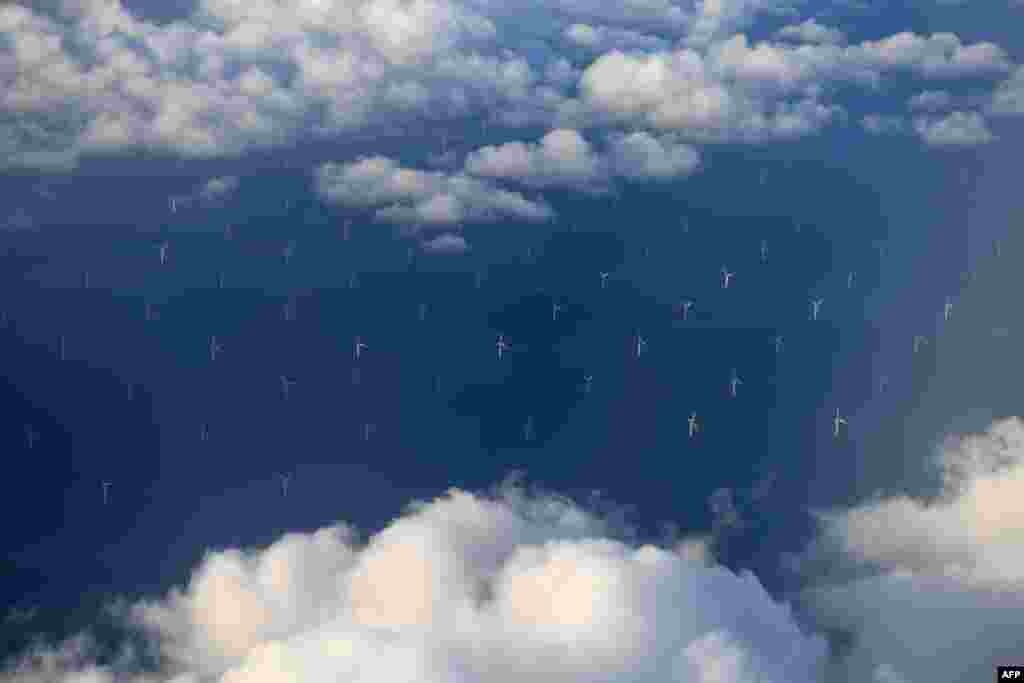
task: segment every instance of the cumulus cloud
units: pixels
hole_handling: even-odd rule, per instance
[[[908,109],[915,111],[926,111],[933,112],[948,109],[952,106],[953,100],[952,96],[946,91],[924,91],[912,97],[908,101]]]
[[[352,3],[339,0],[260,0],[242,4],[220,0],[203,0],[186,20],[160,26],[134,18],[117,0],[53,3],[50,11],[6,3],[0,10],[0,69],[6,86],[0,94],[0,109],[11,114],[2,124],[4,163],[38,165],[44,152],[56,163],[70,164],[82,153],[111,151],[131,147],[173,152],[187,156],[228,156],[250,149],[289,142],[298,136],[351,132],[383,120],[400,120],[409,114],[462,115],[497,105],[530,100],[529,109],[542,99],[532,89],[544,84],[521,56],[484,54],[474,46],[494,39],[495,28],[491,20],[463,4],[441,0],[411,4],[380,0]]]
[[[422,245],[423,250],[429,253],[448,254],[460,254],[464,253],[469,249],[469,245],[462,235],[451,233],[444,233],[423,242]]]
[[[991,43],[963,44],[957,36],[945,32],[924,36],[902,32],[884,39],[846,46],[824,44],[795,46],[783,43],[761,42],[753,44],[742,34],[714,42],[704,52],[689,48],[644,54],[613,51],[598,58],[584,72],[580,80],[581,102],[594,119],[637,123],[663,130],[675,130],[697,141],[732,140],[754,141],[795,137],[816,132],[843,114],[842,108],[823,99],[830,89],[844,83],[876,88],[887,74],[903,71],[928,80],[1000,75],[1010,67],[1005,51]]]
[[[423,171],[401,167],[395,160],[375,155],[347,163],[327,163],[320,166],[314,173],[315,190],[325,201],[351,208],[372,210],[376,219],[384,222],[440,225],[461,223],[466,221],[483,222],[514,218],[531,221],[543,221],[553,217],[553,212],[545,202],[528,200],[521,194],[500,189],[490,183],[462,174],[451,174],[439,171]]]
[[[729,50],[716,45],[715,55],[707,57],[691,49],[640,55],[613,51],[598,58],[584,72],[580,81],[582,100],[595,115],[623,122],[636,122],[656,129],[676,131],[696,141],[710,141],[731,139],[748,141],[798,136],[819,130],[838,114],[838,109],[822,104],[812,97],[784,99],[779,92],[758,91],[754,82],[748,89],[742,81],[757,80],[758,73],[748,72],[741,77],[727,80],[718,68],[719,56]],[[746,50],[746,37],[738,36],[729,43]]]
[[[1012,115],[1024,115],[1024,66],[1019,66],[1010,77],[999,85],[993,95],[990,110],[993,114]]]
[[[849,58],[860,61],[880,69],[891,68],[909,69],[926,78],[956,78],[969,75],[996,75],[1009,70],[1011,64],[1005,50],[991,42],[982,42],[966,45],[953,33],[936,33],[926,37],[907,32],[902,32],[878,41],[867,41],[849,49]]]
[[[257,0],[244,3],[202,0],[185,19],[160,25],[133,16],[119,0],[53,1],[28,5],[4,3],[0,15],[0,167],[69,168],[84,154],[120,153],[125,150],[167,152],[186,157],[228,157],[305,138],[358,136],[419,121],[441,122],[475,115],[504,125],[588,128],[619,118],[686,135],[689,141],[716,140],[755,141],[814,133],[841,114],[842,104],[826,99],[833,86],[853,80],[874,85],[890,71],[901,68],[927,80],[999,75],[1011,68],[1004,51],[990,43],[964,44],[950,32],[921,36],[906,32],[844,48],[826,28],[809,21],[783,29],[780,37],[814,41],[809,44],[749,44],[740,31],[761,14],[787,8],[777,0],[702,0],[681,4],[660,0],[611,4],[582,0],[548,0],[511,11],[495,3],[437,0],[409,3],[386,0]],[[501,42],[513,24],[538,27],[538,39],[528,47]],[[579,63],[579,46],[598,58]]]
[[[928,117],[917,117],[914,121],[914,130],[928,145],[938,147],[962,147],[979,145],[991,142],[996,139],[989,129],[983,116],[976,112],[967,112],[958,110],[940,118]]]
[[[534,187],[567,187],[592,192],[605,192],[616,177],[635,180],[648,179],[664,179],[688,175],[697,168],[700,158],[696,149],[668,135],[655,136],[642,132],[609,136],[604,150],[597,150],[577,130],[558,129],[548,132],[538,143],[513,142],[478,149],[468,155],[465,162],[466,172],[478,176],[517,182]]]
[[[757,16],[766,13],[787,14],[792,12],[793,8],[791,3],[778,0],[694,0],[695,10],[685,41],[692,46],[705,46],[715,40],[732,34],[750,25]]]
[[[603,26],[593,26],[582,23],[574,23],[565,29],[564,34],[565,39],[575,46],[598,52],[604,52],[611,49],[623,49],[654,50],[668,48],[668,42],[664,38],[634,31]]]
[[[467,172],[482,177],[518,180],[526,184],[539,187],[556,185],[586,187],[602,181],[604,177],[601,167],[601,161],[592,146],[576,130],[558,129],[548,133],[537,143],[510,142],[497,146],[486,146],[469,154],[465,162]]]
[[[821,625],[853,633],[852,649],[841,662],[846,676],[836,680],[863,681],[875,676],[876,681],[974,680],[990,676],[994,664],[1011,661],[1020,651],[1024,599],[1024,421],[1014,418],[995,422],[985,433],[948,440],[934,461],[943,482],[942,494],[930,502],[903,496],[871,500],[853,508],[821,513],[822,534],[811,555],[833,555],[853,578],[815,587],[807,592],[804,599]]]
[[[841,30],[820,24],[812,18],[800,23],[786,26],[776,32],[775,37],[781,40],[785,40],[804,43],[821,44],[840,44],[846,41],[845,35]]]
[[[645,132],[629,133],[611,136],[609,156],[612,174],[624,178],[637,180],[656,179],[666,179],[688,175],[698,168],[701,156],[693,146],[682,143],[668,135],[654,136]]]
[[[238,176],[222,176],[209,179],[204,183],[198,192],[199,198],[205,201],[221,200],[227,198],[235,192],[240,184]]]
[[[197,205],[210,206],[220,204],[229,199],[237,190],[240,185],[240,179],[236,176],[219,176],[207,180],[187,194],[169,198],[174,210],[193,207]]]
[[[896,116],[876,114],[868,114],[861,118],[861,125],[867,132],[878,135],[891,134],[903,132],[907,127],[907,123],[903,118]]]
[[[208,553],[186,587],[127,609],[130,620],[159,647],[160,671],[117,675],[116,681],[194,683],[207,679],[231,683],[262,681],[403,681],[425,683],[540,681],[760,681],[807,683],[818,679],[827,649],[822,638],[801,632],[787,606],[773,601],[751,573],[735,574],[710,562],[697,540],[673,550],[618,541],[612,527],[594,514],[559,498],[530,495],[507,486],[499,495],[484,497],[455,490],[430,503],[420,503],[362,544],[344,524],[307,534],[288,534],[264,550]],[[62,650],[26,659],[0,680],[22,683],[44,681],[108,683],[116,678],[110,668],[94,664],[82,646],[65,645]]]

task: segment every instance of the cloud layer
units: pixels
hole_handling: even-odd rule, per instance
[[[653,136],[643,131],[610,137],[603,153],[596,150],[577,130],[557,129],[548,133],[537,143],[511,142],[496,146],[486,146],[469,154],[465,162],[466,172],[478,176],[515,182],[534,187],[565,187],[597,192],[606,189],[616,177],[637,180],[665,179],[684,176],[694,171],[699,163],[699,154],[694,147],[674,140],[668,136]]]
[[[519,193],[499,189],[491,183],[470,177],[462,173],[452,174],[440,171],[423,171],[405,168],[392,159],[377,156],[364,158],[348,163],[329,163],[321,165],[316,171],[314,180],[316,192],[325,202],[350,208],[371,210],[376,219],[383,222],[440,225],[461,223],[465,221],[484,222],[513,218],[530,221],[545,221],[553,215],[551,210],[543,201],[531,201]]]
[[[132,682],[150,681],[248,683],[287,681],[384,681],[426,683],[541,681],[729,681],[752,680],[798,683],[817,680],[827,649],[822,638],[801,633],[787,607],[772,600],[751,574],[737,575],[709,563],[695,540],[674,550],[621,543],[602,520],[558,498],[528,496],[510,487],[494,498],[454,491],[433,502],[418,505],[363,544],[344,524],[309,534],[288,534],[263,551],[223,551],[209,554],[183,590],[175,590],[164,599],[135,605],[127,614],[159,644],[163,670],[135,676]],[[22,683],[49,681],[105,683],[116,680],[110,669],[91,665],[82,641],[72,641],[59,651],[23,661],[19,673],[6,673],[0,680]]]
[[[934,459],[943,490],[930,501],[906,497],[874,498],[853,507],[819,513],[820,533],[801,564],[812,584],[798,598],[799,614],[769,596],[751,573],[735,574],[715,564],[707,539],[690,539],[670,547],[631,544],[625,531],[565,499],[531,494],[510,483],[488,496],[453,490],[433,501],[412,504],[402,516],[365,541],[343,523],[308,534],[288,534],[265,549],[209,552],[186,586],[116,611],[157,649],[159,669],[141,671],[133,651],[128,648],[111,664],[98,664],[96,651],[84,634],[53,648],[37,647],[0,674],[3,683],[165,683],[389,680],[428,683],[537,681],[637,681],[695,683],[762,681],[831,683],[970,680],[990,674],[994,664],[1010,662],[1020,652],[1024,584],[1024,422],[1015,417],[995,423],[985,433],[949,439]],[[731,491],[722,488],[709,498],[718,533],[740,522]],[[829,651],[824,638],[797,624],[847,636],[847,645]]]
[[[133,16],[118,0],[50,0],[29,5],[4,4],[0,15],[0,167],[67,168],[84,154],[147,150],[189,157],[231,157],[251,150],[325,136],[339,139],[373,130],[400,130],[415,122],[431,128],[476,116],[507,126],[531,125],[582,130],[617,122],[635,133],[675,133],[681,143],[778,139],[814,133],[842,118],[849,104],[837,96],[841,85],[872,87],[900,72],[918,79],[1002,79],[1015,68],[1001,48],[987,41],[967,45],[950,32],[923,36],[906,32],[847,46],[841,33],[810,20],[782,28],[776,42],[753,42],[741,32],[760,15],[792,9],[774,0],[703,1],[677,4],[664,0],[610,6],[588,0],[547,0],[511,12],[497,3],[459,0],[257,0],[245,3],[203,0],[186,19],[160,25]],[[989,114],[1018,114],[1019,71],[996,89]],[[521,25],[535,27],[535,40],[503,43]]]
[[[853,634],[853,648],[841,660],[844,681],[928,680],[957,681],[990,677],[995,664],[1011,662],[1021,651],[1024,604],[1024,422],[1015,418],[996,422],[985,433],[950,440],[937,456],[936,467],[945,484],[941,497],[927,502],[903,496],[870,501],[851,509],[822,514],[823,532],[814,552],[837,558],[844,571],[858,577],[815,588],[804,599],[821,624]]]

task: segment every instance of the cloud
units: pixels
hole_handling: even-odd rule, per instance
[[[469,250],[469,246],[462,235],[450,233],[444,233],[423,242],[421,246],[427,253],[452,254],[462,254]]]
[[[783,30],[780,36],[817,40],[811,44],[750,44],[741,31],[762,14],[789,11],[789,4],[773,0],[699,0],[679,5],[667,0],[645,0],[616,5],[587,0],[549,0],[512,11],[495,3],[436,0],[408,3],[391,0],[255,0],[243,3],[201,0],[190,16],[161,25],[133,16],[119,0],[54,0],[29,6],[9,3],[0,6],[0,167],[72,168],[82,156],[148,151],[190,158],[236,157],[249,151],[327,137],[343,139],[403,128],[416,120],[440,124],[477,116],[505,125],[587,129],[615,121],[684,135],[687,142],[785,139],[815,133],[843,114],[843,104],[827,98],[850,81],[875,86],[892,71],[902,70],[924,79],[985,78],[1006,73],[1012,67],[1004,51],[993,43],[964,44],[951,32],[922,36],[906,32],[852,46],[837,45],[828,30],[809,20]],[[508,45],[501,38],[520,25],[536,26],[537,39]]]
[[[563,35],[569,42],[578,47],[582,47],[598,53],[607,51],[611,49],[636,49],[649,50],[664,49],[668,47],[668,41],[658,36],[646,34],[635,31],[578,23],[574,23],[566,28]]]
[[[596,118],[637,124],[664,131],[675,131],[694,141],[749,141],[800,136],[819,130],[838,114],[838,109],[824,105],[810,97],[787,100],[774,93],[743,87],[742,77],[727,81],[718,70],[719,57],[729,47],[716,46],[714,55],[706,57],[691,49],[640,55],[614,51],[598,58],[584,72],[580,80],[581,100]],[[745,50],[746,39],[740,36],[729,42]]]
[[[37,606],[31,605],[26,607],[12,607],[3,618],[3,624],[24,624],[33,620],[38,615],[39,609]]]
[[[926,37],[907,32],[902,32],[878,41],[866,41],[849,49],[848,57],[879,69],[899,68],[911,70],[926,78],[957,78],[965,76],[996,75],[1009,70],[1011,64],[1006,53],[1001,47],[989,42],[982,42],[966,45],[953,33],[936,33]]]
[[[347,163],[327,163],[320,166],[314,173],[314,189],[325,201],[347,207],[373,211],[376,220],[397,223],[421,223],[439,225],[515,218],[531,221],[544,221],[554,216],[546,202],[529,200],[519,193],[502,190],[487,182],[461,174],[451,174],[439,171],[423,171],[401,167],[392,159],[375,155]]]
[[[698,169],[700,156],[696,148],[680,142],[670,136],[653,136],[645,132],[635,132],[628,134],[622,134],[611,137],[609,154],[612,174],[624,178],[636,180],[667,179],[689,175]]]
[[[846,41],[845,35],[841,30],[821,25],[812,18],[800,23],[786,26],[777,31],[775,35],[777,39],[803,43],[822,44],[840,44]]]
[[[117,677],[117,681],[194,683],[198,681],[403,681],[425,683],[540,681],[735,681],[752,679],[780,683],[809,683],[818,679],[827,649],[822,638],[801,632],[787,606],[773,601],[751,573],[735,574],[711,563],[700,541],[688,541],[675,550],[618,541],[613,527],[588,511],[555,496],[535,496],[509,486],[493,497],[454,491],[432,502],[417,504],[363,544],[344,524],[305,534],[287,534],[265,550],[209,552],[186,586],[160,599],[140,602],[125,611],[159,651],[161,670]],[[62,650],[22,661],[20,673],[0,676],[9,683],[114,681],[111,669],[93,663],[86,647],[67,645]]]
[[[873,674],[878,681],[972,680],[990,676],[993,664],[1010,661],[1020,653],[1024,578],[1024,421],[1013,418],[995,422],[985,433],[947,440],[934,462],[944,484],[938,499],[925,501],[903,496],[872,500],[846,510],[836,510],[820,514],[822,533],[811,555],[831,556],[850,577],[808,590],[803,599],[821,626],[853,633],[853,648],[842,661],[843,681],[869,680]]]
[[[750,25],[757,16],[764,13],[785,14],[791,13],[793,4],[777,0],[695,0],[695,12],[685,41],[691,46],[705,46],[717,39],[731,35],[737,31]]]
[[[201,204],[208,206],[220,204],[230,198],[237,190],[240,185],[240,179],[236,176],[220,176],[209,179],[185,195],[175,196],[169,198],[174,210],[178,210]]]
[[[522,56],[488,54],[475,49],[496,36],[492,21],[461,3],[441,0],[411,4],[385,0],[350,3],[337,0],[259,0],[242,4],[217,0],[203,0],[186,20],[160,26],[134,18],[117,0],[97,0],[87,3],[55,2],[51,11],[6,4],[0,10],[0,73],[8,74],[0,105],[10,120],[0,121],[3,165],[72,164],[82,153],[106,153],[130,147],[171,152],[188,157],[233,156],[250,149],[285,144],[301,137],[346,133],[423,114],[459,116],[490,108],[518,109],[507,98],[525,103],[525,117],[542,98],[533,89],[545,85]]]
[[[645,131],[609,136],[603,151],[596,150],[577,130],[557,129],[548,133],[537,143],[510,142],[497,146],[487,146],[471,152],[465,160],[465,170],[472,175],[515,182],[532,187],[562,187],[597,193],[606,192],[615,178],[634,180],[666,179],[686,176],[697,169],[701,157],[696,149],[668,135],[653,136]]]
[[[236,191],[240,184],[238,176],[222,176],[213,178],[204,183],[198,192],[199,198],[205,201],[213,201],[227,198]]]
[[[867,132],[878,135],[899,133],[904,131],[907,127],[907,123],[902,117],[877,114],[867,114],[861,120],[861,125]]]
[[[875,89],[889,73],[905,72],[926,79],[982,78],[1002,74],[1011,67],[1004,50],[991,43],[964,44],[953,34],[939,33],[928,36],[900,33],[881,40],[846,46],[824,44],[795,46],[783,43],[760,42],[753,44],[741,34],[711,43],[704,52],[688,48],[643,54],[613,51],[599,57],[583,73],[580,82],[580,108],[573,115],[596,121],[612,121],[675,131],[695,141],[759,141],[797,137],[814,133],[843,116],[843,108],[824,99],[829,92],[846,83]]]
[[[566,186],[584,188],[603,182],[604,176],[600,159],[590,144],[576,130],[558,129],[548,133],[537,143],[510,142],[497,146],[485,146],[469,154],[465,162],[466,171],[476,176],[516,180],[528,185],[537,187],[554,186]]]
[[[932,112],[945,110],[951,108],[953,103],[953,98],[947,91],[924,91],[910,98],[907,104],[909,110],[916,111],[927,111]]]
[[[1008,115],[1024,115],[1024,66],[1018,66],[1012,75],[1000,84],[993,94],[989,109],[993,114]]]
[[[984,144],[994,141],[995,137],[989,129],[983,116],[976,112],[966,112],[957,110],[939,118],[927,117],[916,117],[913,125],[915,131],[928,145],[938,147],[964,147]]]

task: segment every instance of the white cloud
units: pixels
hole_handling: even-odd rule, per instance
[[[817,131],[840,113],[838,108],[820,103],[811,91],[794,99],[787,94],[796,94],[810,84],[812,72],[796,61],[775,60],[789,48],[768,47],[766,51],[748,50],[745,37],[738,36],[715,46],[706,57],[691,49],[642,55],[614,51],[599,58],[585,70],[580,83],[582,99],[591,111],[614,120],[631,121],[662,130],[675,130],[690,140],[709,141],[733,139],[749,141],[800,136]],[[758,58],[763,54],[770,57],[766,63]]]
[[[224,202],[234,194],[240,185],[240,179],[236,176],[218,176],[206,181],[186,195],[176,196],[170,198],[175,210],[192,207],[197,204],[213,205]]]
[[[667,0],[637,0],[611,5],[590,0],[548,0],[512,10],[493,2],[366,0],[202,0],[191,16],[162,26],[135,17],[117,0],[56,1],[28,6],[6,3],[0,10],[0,167],[69,168],[84,154],[116,153],[126,150],[171,152],[186,157],[225,157],[310,137],[359,135],[403,126],[418,120],[441,121],[480,115],[502,124],[586,129],[616,120],[682,133],[688,141],[757,141],[811,134],[842,114],[841,104],[827,99],[837,85],[851,81],[875,85],[893,69],[902,69],[924,79],[1000,75],[1011,67],[1003,51],[992,43],[963,44],[954,34],[899,34],[859,45],[750,43],[740,32],[761,13],[782,11],[788,4],[777,0],[701,0],[677,5]],[[818,24],[803,22],[779,34],[832,41],[836,36]],[[515,24],[537,27],[538,37],[528,47],[502,43]],[[578,48],[562,54],[568,40],[599,56],[591,63],[574,63]],[[627,56],[616,49],[647,51]]]
[[[620,29],[603,26],[593,26],[581,23],[575,23],[565,29],[564,36],[569,42],[578,47],[583,47],[598,53],[607,51],[611,49],[634,49],[651,50],[664,49],[668,47],[668,41],[661,37],[624,29]]]
[[[839,44],[844,43],[846,39],[845,35],[841,30],[819,24],[815,19],[811,18],[800,23],[786,26],[777,31],[775,35],[778,39],[805,43],[820,44]]]
[[[176,589],[163,599],[140,603],[128,612],[160,649],[162,671],[116,678],[129,683],[214,680],[230,683],[265,681],[387,681],[417,683],[594,682],[735,681],[756,679],[770,683],[809,683],[818,680],[827,650],[822,638],[802,633],[787,606],[774,602],[750,572],[737,575],[710,563],[699,542],[684,543],[679,552],[648,545],[637,547],[615,540],[608,524],[561,498],[533,497],[509,487],[494,499],[455,491],[436,501],[417,505],[362,545],[348,528],[339,525],[310,534],[288,534],[263,551],[209,553],[184,589]],[[88,655],[63,655],[22,662],[21,673],[0,675],[2,681],[13,683],[114,681],[112,670],[91,664]]]
[[[1010,77],[999,85],[993,95],[990,110],[992,114],[1011,115],[1024,115],[1024,66],[1019,66]]]
[[[957,110],[941,118],[922,117],[914,118],[914,130],[928,145],[938,147],[961,147],[985,144],[995,140],[982,115],[976,112],[966,112]]]
[[[240,184],[240,179],[236,176],[219,176],[211,179],[205,182],[198,192],[198,197],[205,201],[211,201],[222,200],[233,194],[238,188]]]
[[[869,501],[851,509],[821,514],[823,530],[815,553],[836,554],[844,567],[858,577],[809,590],[804,598],[821,625],[853,631],[853,649],[841,663],[846,675],[835,680],[868,680],[874,671],[877,681],[973,680],[990,676],[994,664],[1009,661],[1020,652],[1020,632],[1024,622],[1024,430],[1024,423],[1016,418],[995,422],[986,433],[949,441],[935,460],[945,484],[940,498],[927,502],[903,496]]]
[[[653,136],[645,132],[636,132],[611,137],[609,154],[612,174],[629,179],[638,180],[675,178],[691,174],[699,167],[700,156],[696,148],[678,141],[669,136]]]
[[[695,16],[690,26],[686,41],[690,46],[706,46],[715,40],[732,34],[748,26],[757,15],[764,13],[788,13],[791,7],[790,3],[777,0],[695,0]]]
[[[990,43],[963,44],[954,34],[940,33],[925,37],[903,32],[879,41],[868,41],[854,45],[794,45],[766,42],[752,43],[742,34],[713,42],[703,52],[688,48],[644,54],[613,51],[599,57],[584,72],[580,82],[582,112],[574,112],[574,116],[589,116],[595,121],[611,120],[676,131],[695,141],[731,140],[752,141],[793,137],[814,133],[843,114],[842,108],[824,99],[842,83],[875,87],[891,72],[906,72],[925,79],[983,77],[1002,74],[1010,65],[1002,49]]]
[[[548,132],[538,143],[509,142],[498,146],[487,146],[471,152],[466,158],[465,168],[468,173],[478,176],[518,182],[533,187],[566,187],[588,192],[605,192],[616,177],[633,180],[666,179],[687,176],[697,168],[700,158],[696,149],[668,135],[654,136],[645,132],[612,135],[608,139],[604,150],[597,150],[577,130],[558,129]]]
[[[544,221],[554,216],[550,207],[542,201],[531,201],[519,193],[502,190],[487,182],[461,174],[450,174],[439,171],[426,171],[404,168],[389,158],[377,156],[342,164],[326,163],[315,171],[315,190],[326,201],[352,208],[373,210],[377,220],[396,223],[455,224],[468,221],[493,221],[505,218],[516,218],[531,221]]]
[[[891,134],[903,132],[907,127],[907,123],[902,117],[877,114],[867,114],[861,120],[861,124],[864,129],[870,133],[879,135],[884,134]]]
[[[945,110],[951,108],[953,104],[953,98],[947,91],[924,91],[910,98],[907,104],[909,110],[916,111],[927,111],[932,112]]]
[[[510,142],[497,146],[486,146],[470,153],[465,160],[466,171],[476,176],[516,180],[532,186],[571,186],[584,188],[604,181],[600,158],[590,144],[576,130],[558,129],[548,133],[537,143]]]
[[[993,43],[983,42],[966,45],[953,33],[936,33],[926,37],[907,32],[902,32],[877,41],[866,41],[850,48],[849,57],[878,69],[899,68],[910,69],[926,78],[956,78],[972,75],[994,75],[1007,71],[1010,67],[1010,62],[1004,50]]]
[[[462,254],[469,250],[469,246],[464,237],[461,235],[450,233],[444,233],[423,242],[421,246],[427,253],[452,254]]]
[[[88,3],[64,3],[53,14],[8,4],[0,9],[0,72],[12,74],[0,96],[0,110],[16,113],[0,138],[4,165],[40,164],[45,151],[55,164],[72,164],[80,153],[112,151],[127,147],[167,150],[186,156],[229,156],[253,148],[283,144],[304,135],[344,133],[416,114],[460,115],[488,108],[516,111],[515,99],[530,116],[544,99],[535,90],[544,86],[523,57],[510,53],[491,56],[475,48],[494,40],[496,30],[491,20],[460,2],[437,0],[409,4],[388,0],[367,0],[360,2],[293,0],[239,3],[205,0],[187,20],[161,26],[134,19],[117,0],[98,0]]]

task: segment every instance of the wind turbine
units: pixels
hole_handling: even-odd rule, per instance
[[[557,302],[552,303],[552,321],[555,322],[557,321],[559,312],[564,311],[564,305]]]
[[[728,289],[731,280],[735,273],[731,272],[724,265],[721,270],[722,280],[722,289]]]
[[[215,361],[218,353],[223,352],[223,346],[217,341],[217,337],[215,335],[210,337],[209,350],[211,361]]]
[[[534,419],[532,415],[528,416],[527,420],[523,427],[524,439],[526,441],[533,441],[535,437],[534,423]]]
[[[739,378],[736,369],[732,369],[731,373],[731,377],[729,383],[730,390],[730,394],[732,398],[736,398],[738,385],[740,385],[744,382]]]
[[[33,426],[25,423],[24,428],[27,446],[29,450],[33,449],[40,436]]]
[[[832,418],[833,426],[833,437],[838,438],[840,431],[841,426],[848,425],[847,419],[840,416],[840,411],[836,407],[834,417]]]
[[[647,342],[641,335],[637,334],[635,338],[635,345],[634,347],[635,355],[638,359],[645,349],[646,351]]]

